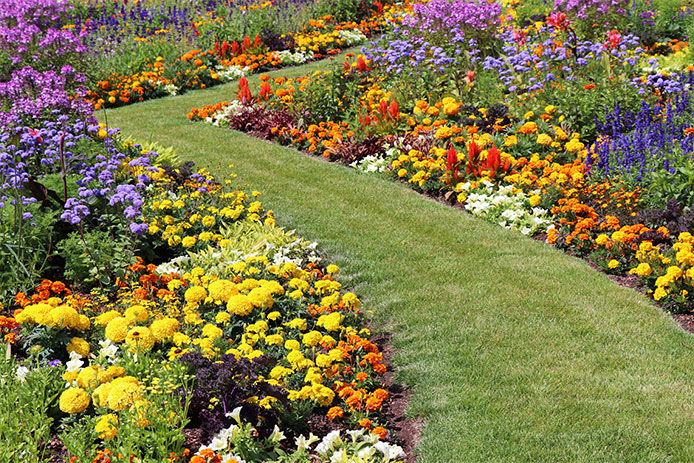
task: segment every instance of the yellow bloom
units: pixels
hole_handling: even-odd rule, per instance
[[[117,317],[110,321],[106,326],[105,333],[105,337],[113,342],[118,343],[124,341],[128,333],[129,324],[127,320],[123,317]]]
[[[202,332],[203,337],[208,338],[213,340],[219,338],[223,335],[223,331],[218,327],[214,324],[208,323],[203,327]]]
[[[95,425],[95,429],[100,439],[105,440],[113,438],[117,435],[117,430],[119,422],[118,418],[115,414],[109,413],[100,417]]]
[[[203,287],[199,286],[194,286],[188,289],[187,289],[184,295],[186,301],[190,304],[198,304],[206,299],[207,295],[206,291]]]
[[[251,301],[248,296],[241,294],[236,294],[238,295],[231,296],[228,302],[227,307],[229,312],[239,316],[245,316],[249,314],[253,311],[254,305]]]
[[[146,308],[141,305],[134,305],[125,310],[124,316],[129,323],[140,323],[146,321],[150,314],[149,313]]]
[[[107,401],[108,407],[115,411],[121,411],[128,408],[137,401],[142,400],[144,396],[144,392],[137,379],[131,376],[125,376],[127,377],[118,378],[112,381]]]
[[[164,340],[172,338],[175,332],[179,329],[180,323],[175,318],[167,317],[162,319],[154,321],[150,327],[150,330],[156,342],[163,342]]]
[[[125,340],[126,346],[127,344],[132,352],[142,352],[151,350],[155,343],[155,339],[149,328],[142,326],[134,326],[128,333]]]
[[[208,288],[210,297],[216,301],[220,301],[226,303],[228,302],[230,297],[236,294],[239,292],[236,285],[232,282],[228,280],[216,280],[209,284]]]
[[[88,393],[82,388],[71,387],[71,388],[65,390],[61,395],[59,401],[59,409],[65,413],[72,414],[84,411],[89,405],[91,401]]]
[[[90,349],[89,343],[83,339],[78,337],[73,337],[68,344],[66,348],[68,353],[72,352],[76,353],[85,359],[89,355]]]

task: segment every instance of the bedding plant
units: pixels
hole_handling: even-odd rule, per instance
[[[120,462],[180,462],[325,461],[354,457],[366,461],[403,461],[402,447],[389,443],[393,438],[384,410],[391,399],[383,376],[387,369],[380,348],[370,340],[360,299],[338,282],[339,267],[326,263],[315,245],[276,225],[273,211],[264,210],[257,191],[244,192],[231,181],[220,182],[209,173],[179,160],[174,148],[125,139],[117,129],[97,122],[89,88],[88,49],[94,51],[88,30],[64,26],[66,19],[86,9],[115,7],[107,3],[91,5],[14,0],[2,11],[1,60],[16,65],[5,68],[0,84],[0,332],[0,395],[4,412],[0,414],[0,448],[17,461]],[[144,11],[145,1],[120,11]]]
[[[237,99],[190,110],[187,118],[246,132],[403,182],[416,190],[448,202],[502,226],[530,235],[589,259],[606,272],[630,276],[670,312],[688,312],[692,309],[690,247],[692,126],[689,116],[692,65],[687,64],[688,46],[683,35],[670,36],[666,43],[654,43],[645,33],[628,27],[647,5],[625,2],[598,3],[557,1],[549,8],[538,8],[529,16],[524,2],[431,2],[409,6],[393,19],[390,31],[363,48],[361,55],[349,55],[342,67],[300,78],[261,76],[261,84],[252,90],[242,78]],[[691,13],[684,5],[680,12],[685,19]],[[596,22],[596,15],[603,15],[610,20]]]

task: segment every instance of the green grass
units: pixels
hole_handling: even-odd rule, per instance
[[[365,300],[364,307],[374,311],[374,326],[392,333],[399,379],[413,388],[409,414],[426,420],[419,452],[421,462],[646,462],[694,461],[694,339],[638,293],[619,286],[587,265],[547,245],[513,233],[420,196],[404,186],[233,132],[185,120],[189,108],[233,97],[236,86],[229,85],[109,111],[109,122],[129,135],[176,146],[181,159],[190,159],[224,177],[235,171],[241,181],[263,192],[264,205],[275,210],[281,225],[297,229],[302,236],[316,241],[343,270],[343,281]],[[278,73],[297,76],[325,65],[318,63]]]

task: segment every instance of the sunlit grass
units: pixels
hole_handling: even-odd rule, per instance
[[[316,241],[342,269],[343,281],[363,298],[378,329],[392,333],[399,379],[413,388],[409,413],[426,421],[419,450],[422,462],[649,462],[694,460],[694,339],[637,292],[619,286],[584,263],[549,246],[508,231],[422,197],[402,185],[367,175],[235,132],[187,121],[188,109],[235,97],[235,85],[227,85],[108,111],[109,123],[140,139],[177,146],[180,159],[194,161],[224,178],[234,171],[242,181],[263,192],[263,203],[276,211],[280,224],[298,230],[302,236]],[[285,76],[303,75],[327,66],[324,62],[277,72]]]

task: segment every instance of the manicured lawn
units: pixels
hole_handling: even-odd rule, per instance
[[[694,455],[694,339],[637,292],[620,287],[585,264],[549,246],[508,231],[422,197],[406,187],[237,133],[186,120],[189,108],[236,97],[236,85],[227,85],[107,111],[109,124],[136,138],[175,146],[182,160],[193,160],[223,178],[231,172],[239,173],[239,181],[263,192],[264,205],[277,211],[281,225],[299,230],[304,237],[318,241],[342,269],[342,281],[365,299],[364,307],[374,312],[374,326],[393,335],[399,379],[414,389],[409,413],[426,421],[419,450],[421,462],[540,461],[601,462],[693,461]],[[326,66],[321,62],[275,73],[294,77]]]

